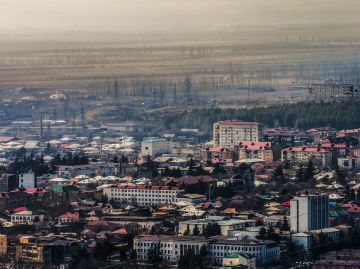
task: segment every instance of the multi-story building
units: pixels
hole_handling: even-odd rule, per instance
[[[148,155],[152,157],[166,153],[170,153],[171,151],[172,142],[166,139],[167,138],[153,137],[147,137],[142,140],[141,145],[141,156],[148,156]]]
[[[33,211],[22,211],[17,213],[11,214],[11,222],[15,224],[27,223],[31,222],[42,221],[43,219],[43,215],[34,213]]]
[[[278,244],[272,241],[255,240],[245,239],[229,238],[220,236],[211,240],[209,245],[209,249],[210,255],[214,264],[222,264],[223,258],[227,255],[234,252],[244,252],[248,254],[253,255],[256,259],[256,264],[266,264],[275,263],[279,261],[280,257],[280,248]]]
[[[36,173],[22,173],[18,175],[19,181],[19,188],[32,188],[36,187],[35,174]]]
[[[250,159],[251,159],[255,158],[264,160],[266,162],[273,162],[274,158],[273,159],[272,143],[270,142],[261,142],[247,141],[243,141],[236,145],[235,146],[236,153],[237,151],[239,160]]]
[[[204,245],[208,250],[209,246],[209,241],[203,237],[199,236],[179,237],[168,236],[145,235],[134,238],[134,249],[137,254],[137,258],[140,260],[147,260],[149,250],[157,248],[163,260],[167,261],[171,263],[177,263],[180,257],[186,253],[186,251],[192,249],[196,255],[200,253],[200,250]]]
[[[332,153],[329,151],[322,148],[312,147],[307,147],[303,146],[305,147],[291,147],[281,150],[281,160],[283,161],[287,161],[291,163],[296,163],[305,164],[309,162],[310,160],[314,162],[315,164],[320,165],[324,167],[331,167],[332,165]]]
[[[337,163],[339,167],[347,171],[355,171],[360,170],[360,157],[348,156],[343,156],[345,157],[341,157],[337,158]]]
[[[290,220],[291,218],[290,226],[290,230],[296,233],[309,231],[321,229],[329,227],[329,200],[328,195],[304,195],[295,197],[291,200],[290,207]]]
[[[124,185],[115,186],[107,187],[103,189],[103,194],[107,196],[109,200],[120,201],[136,204],[142,206],[148,205],[169,204],[175,203],[176,201],[177,194],[180,190],[176,187],[162,186],[136,186]]]
[[[254,122],[244,122],[237,120],[225,120],[223,121],[219,121],[213,124],[213,139],[215,147],[233,149],[235,144],[238,144],[243,141],[252,141],[256,142],[261,140],[262,136],[262,128],[261,124]]]
[[[14,190],[18,188],[19,182],[17,175],[13,174],[3,174],[1,175],[0,176],[0,192],[8,192]]]
[[[200,150],[200,157],[202,160],[209,161],[214,161],[212,160],[217,159],[221,162],[226,162],[226,160],[232,160],[233,158],[233,153],[231,150],[218,147],[211,147],[213,148],[208,148]]]
[[[5,235],[0,235],[0,256],[6,255],[7,253],[7,249],[8,245],[7,240],[7,236]]]
[[[71,240],[59,239],[53,238],[49,238],[44,240],[35,238],[25,238],[21,237],[19,242],[16,246],[16,262],[23,265],[23,268],[61,268],[68,269],[71,257],[79,248],[78,242]]]
[[[134,240],[134,250],[136,251],[138,260],[147,260],[149,250],[157,250],[164,260],[175,264],[180,259],[181,255],[185,254],[187,250],[192,250],[195,254],[199,254],[202,247],[206,247],[210,255],[212,263],[221,265],[224,257],[233,252],[243,252],[252,255],[256,258],[256,263],[263,264],[267,264],[279,261],[280,253],[280,249],[279,245],[271,241],[240,239],[219,236],[208,239],[203,237],[195,236],[176,237],[168,236],[162,236],[146,235],[137,237]]]
[[[64,178],[74,177],[80,175],[85,175],[90,177],[98,175],[118,175],[120,170],[120,166],[118,163],[104,162],[93,162],[88,164],[82,165],[76,165],[72,166],[68,165],[60,165],[56,167],[58,168],[57,175],[60,177],[66,177]]]
[[[255,226],[255,222],[254,220],[232,219],[226,220],[220,217],[219,219],[209,218],[183,221],[179,222],[179,229],[178,233],[182,235],[186,233],[188,230],[191,234],[195,228],[197,228],[199,232],[199,234],[203,234],[204,231],[207,225],[214,223],[218,224],[220,228],[221,235],[226,236],[228,236],[228,232],[231,230],[235,230],[240,229],[246,227],[251,227]]]

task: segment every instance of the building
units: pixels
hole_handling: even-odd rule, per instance
[[[222,121],[219,121],[213,124],[213,136],[214,146],[222,148],[233,149],[235,144],[238,144],[243,141],[251,141],[256,142],[262,140],[262,128],[261,124],[254,122],[244,122],[237,120],[226,120]]]
[[[19,179],[19,188],[34,188],[36,187],[35,174],[36,173],[23,173],[18,175]]]
[[[270,142],[261,142],[247,141],[243,141],[236,145],[235,148],[236,152],[237,150],[239,160],[250,159],[256,158],[259,159],[263,160],[270,163],[274,161],[273,153],[272,148],[272,143]]]
[[[0,192],[8,192],[17,189],[19,185],[19,181],[17,175],[13,174],[2,174],[0,177]]]
[[[60,224],[73,223],[78,222],[79,220],[79,213],[72,213],[69,212],[65,213],[59,216],[58,221]]]
[[[265,129],[263,133],[264,142],[265,141],[269,141],[274,143],[275,144],[277,143],[281,145],[293,146],[296,145],[302,145],[307,144],[313,141],[314,141],[314,134],[310,132],[299,131],[299,130],[291,128],[271,128],[269,129]]]
[[[0,235],[0,256],[6,255],[7,253],[7,249],[8,245],[7,240],[7,236],[5,235]]]
[[[168,236],[145,235],[134,238],[134,249],[137,254],[137,258],[140,260],[148,260],[148,253],[150,249],[153,249],[157,246],[162,259],[171,263],[177,263],[181,255],[184,255],[186,251],[192,249],[196,255],[200,253],[200,250],[204,245],[207,249],[209,246],[209,241],[203,237],[199,236],[193,236],[177,238],[178,237]]]
[[[347,171],[356,171],[360,170],[360,157],[348,156],[344,156],[346,157],[341,157],[337,158],[337,162],[339,167]]]
[[[104,162],[94,162],[89,164],[81,165],[76,165],[72,166],[68,165],[61,165],[57,166],[58,170],[57,172],[57,176],[60,177],[68,178],[77,176],[81,175],[85,175],[91,177],[98,175],[102,176],[117,175],[118,175],[120,171],[120,167],[118,163]]]
[[[16,244],[16,262],[23,265],[23,268],[61,268],[68,269],[72,255],[79,249],[79,245],[78,241],[53,238],[50,237],[42,239],[43,238],[25,238],[21,237],[20,242]],[[33,267],[35,263],[37,267]]]
[[[210,224],[217,223],[220,227],[221,235],[226,236],[228,236],[229,231],[234,230],[236,230],[247,227],[254,227],[255,225],[255,220],[233,219],[225,220],[224,218],[220,217],[218,218],[206,218],[202,219],[192,220],[183,221],[179,222],[179,228],[178,232],[180,235],[184,235],[187,231],[191,233],[196,229],[198,229],[199,233],[199,234],[203,234],[204,231],[206,227]]]
[[[226,162],[226,160],[232,160],[233,158],[233,153],[231,150],[218,147],[214,147],[210,148],[207,148],[200,150],[200,156],[201,160],[204,160],[210,162],[214,160],[215,159],[219,160],[221,162]]]
[[[256,263],[263,264],[267,264],[279,261],[280,255],[280,249],[279,245],[271,241],[251,240],[244,239],[240,240],[227,237],[219,236],[207,239],[200,236],[190,236],[178,237],[168,236],[142,235],[144,236],[139,236],[134,239],[134,250],[136,251],[138,260],[147,260],[148,256],[149,250],[157,250],[163,259],[173,264],[177,263],[181,256],[185,254],[187,250],[192,250],[195,254],[199,254],[202,247],[206,247],[207,248],[213,264],[221,265],[223,262],[223,258],[234,252],[242,252],[255,257]]]
[[[233,267],[236,266],[240,266],[242,265],[249,269],[256,269],[256,259],[254,255],[249,254],[245,252],[234,252],[225,256],[223,259],[222,265],[225,266]]]
[[[179,194],[177,198],[177,200],[178,202],[183,201],[189,203],[195,204],[199,204],[203,202],[206,202],[207,198],[207,196],[206,195],[198,194]]]
[[[116,186],[107,187],[103,189],[103,194],[107,196],[109,200],[136,204],[140,206],[151,205],[165,204],[169,204],[176,203],[176,198],[179,191],[178,187],[158,186],[137,186],[122,185]]]
[[[280,246],[272,241],[241,239],[239,239],[220,236],[217,236],[210,241],[209,248],[210,255],[214,264],[222,264],[224,257],[229,254],[235,252],[244,252],[255,257],[256,261],[256,264],[269,264],[278,262],[280,258]]]
[[[328,195],[306,195],[294,197],[291,201],[290,206],[290,230],[296,233],[304,232],[312,230],[316,230],[325,228],[329,227],[329,200]]]
[[[34,213],[33,211],[22,211],[10,215],[12,224],[20,224],[33,222],[42,221],[43,219],[43,215]]]
[[[332,153],[329,151],[322,148],[316,147],[309,147],[303,146],[305,147],[292,147],[286,148],[281,150],[281,159],[282,161],[286,161],[292,163],[307,164],[310,160],[316,164],[325,167],[331,167],[332,165]]]
[[[148,156],[155,157],[155,156],[167,153],[171,153],[171,150],[172,142],[167,140],[166,138],[152,137],[147,137],[142,140],[141,145],[141,156]]]

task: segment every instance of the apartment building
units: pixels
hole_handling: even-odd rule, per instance
[[[274,159],[273,154],[272,147],[272,143],[270,142],[261,142],[247,141],[243,141],[236,145],[235,144],[235,149],[238,154],[238,156],[239,160],[250,159],[254,159],[254,158],[263,160],[266,162],[273,162]]]
[[[121,185],[108,187],[103,189],[103,194],[107,196],[109,200],[121,201],[129,203],[136,204],[140,206],[150,205],[167,204],[171,204],[176,202],[176,198],[179,191],[178,187],[158,186],[139,186]]]
[[[238,144],[243,141],[252,141],[256,142],[262,140],[262,126],[260,123],[252,122],[245,122],[237,120],[226,120],[222,121],[219,121],[213,124],[213,136],[214,146],[222,148],[233,149],[235,144]]]
[[[287,161],[291,163],[298,163],[305,164],[309,162],[310,160],[317,164],[322,166],[325,167],[331,167],[332,165],[332,153],[329,151],[322,148],[314,147],[290,147],[282,150],[281,151],[281,160],[283,161]]]

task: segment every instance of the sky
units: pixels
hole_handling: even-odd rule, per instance
[[[310,23],[359,22],[360,0],[355,0],[0,0],[0,28],[8,29],[50,28],[95,30],[102,29],[144,29],[154,27],[170,27],[174,25],[190,27],[235,24],[253,25]]]

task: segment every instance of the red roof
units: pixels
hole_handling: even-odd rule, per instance
[[[239,145],[241,148],[245,148],[249,150],[257,150],[266,148],[270,148],[272,147],[272,143],[270,142],[259,142],[247,141],[243,141],[239,143]]]
[[[68,212],[66,213],[65,213],[59,216],[59,218],[75,219],[78,219],[79,217],[79,213],[72,213]]]
[[[25,192],[29,194],[38,193],[44,193],[49,192],[45,189],[41,188],[27,188],[23,191],[21,192]],[[10,192],[18,192],[21,190],[17,189],[12,191]]]
[[[113,234],[126,235],[127,235],[127,233],[126,229],[121,228],[112,232]]]
[[[317,153],[315,152],[325,153],[326,151],[326,150],[322,148],[312,147],[289,147],[291,148],[286,148],[281,151],[299,152],[310,152]]]
[[[19,213],[25,211],[27,211],[27,208],[25,207],[20,207],[16,208],[12,211],[14,211],[14,213]]]
[[[9,142],[14,139],[14,137],[6,136],[0,136],[0,143],[4,143]]]
[[[320,147],[325,148],[346,148],[349,147],[345,144],[337,144],[327,143],[323,143],[319,145]]]
[[[284,202],[279,205],[286,207],[290,207],[290,200],[285,202]]]
[[[204,176],[185,176],[175,179],[174,180],[180,183],[187,184],[195,184],[201,182],[209,183],[216,182],[216,179],[212,177],[206,175]]]
[[[177,191],[178,189],[177,187],[165,186],[151,186],[135,185],[137,186],[131,185],[117,185],[115,186],[105,187],[108,188],[127,189],[140,189],[157,190],[172,190]]]

